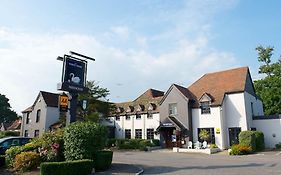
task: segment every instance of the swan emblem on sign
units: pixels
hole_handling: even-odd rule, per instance
[[[80,82],[80,78],[79,77],[75,77],[74,73],[70,73],[69,76],[70,76],[70,80],[67,81],[72,82],[74,83],[77,84],[81,83]]]

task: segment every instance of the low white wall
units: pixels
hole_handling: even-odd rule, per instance
[[[255,127],[258,131],[262,131],[264,133],[265,143],[265,147],[268,148],[275,148],[275,145],[280,142],[281,142],[281,119],[261,119],[259,120],[253,120],[253,127]]]

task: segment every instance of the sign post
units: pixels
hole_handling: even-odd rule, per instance
[[[57,89],[60,90],[69,92],[70,96],[71,96],[70,103],[70,115],[68,121],[67,119],[67,124],[71,123],[76,121],[77,102],[78,94],[80,93],[84,93],[88,91],[88,88],[85,87],[87,70],[87,63],[86,59],[88,59],[94,61],[96,60],[92,58],[75,52],[70,51],[70,55],[66,55],[65,53],[64,57],[58,57],[58,60],[63,61],[63,64],[62,79],[61,83],[58,83]],[[65,97],[61,97],[63,98],[60,98],[60,106],[62,101],[63,107],[65,107]],[[78,58],[71,55],[76,55],[76,56],[84,58],[85,59]],[[68,100],[67,98],[67,102],[68,104]]]

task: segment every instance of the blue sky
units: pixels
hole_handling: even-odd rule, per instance
[[[175,1],[161,0],[144,0],[134,1],[128,0],[116,1],[112,0],[100,1],[93,1],[89,0],[79,1],[62,0],[58,1],[18,0],[1,0],[0,17],[0,93],[6,95],[10,100],[12,106],[18,113],[31,105],[40,90],[56,92],[56,83],[60,82],[61,63],[56,60],[56,56],[66,54],[70,49],[96,58],[96,62],[89,62],[88,79],[98,81],[100,85],[109,89],[111,93],[110,100],[116,102],[132,100],[149,88],[153,88],[165,91],[173,82],[186,87],[205,73],[243,66],[249,66],[254,80],[260,77],[257,73],[259,65],[255,49],[257,45],[275,46],[275,54],[272,59],[276,61],[281,52],[281,24],[279,20],[281,16],[280,6],[281,2],[277,1],[231,0],[226,1],[222,0],[179,0]]]

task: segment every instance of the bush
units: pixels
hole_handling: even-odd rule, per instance
[[[152,139],[152,144],[153,142],[154,146],[160,146],[160,140],[158,139]]]
[[[47,162],[43,163],[40,165],[40,169],[41,175],[87,175],[91,174],[93,167],[93,161],[91,160],[78,160],[74,161],[56,162]]]
[[[40,155],[38,153],[30,151],[31,152],[23,152],[17,155],[16,156],[14,161],[13,162],[13,166],[15,171],[26,172],[24,171],[32,170],[36,169],[40,164]]]
[[[111,138],[107,140],[106,147],[108,148],[117,146],[116,145],[116,140],[118,139],[114,138]]]
[[[0,167],[4,167],[5,165],[5,156],[4,155],[0,155]]]
[[[64,137],[65,145],[64,143],[65,148],[65,152],[64,153],[66,160],[74,160],[89,159],[93,159],[94,155],[97,151],[102,150],[105,146],[106,141],[107,137],[107,128],[104,126],[91,122],[76,122],[69,125],[69,126],[65,128]]]
[[[2,138],[12,136],[20,136],[20,132],[14,131],[0,131],[0,138]]]
[[[210,148],[213,149],[213,148],[217,148],[219,147],[215,144],[210,144]]]
[[[231,155],[243,155],[250,154],[252,152],[252,148],[249,146],[243,145],[237,144],[239,145],[233,145],[231,148],[230,156]]]
[[[276,149],[281,149],[281,142],[279,142],[279,143],[275,145]]]
[[[241,133],[240,131],[239,138],[239,144],[242,145],[247,146],[252,148],[252,151],[255,151],[256,149],[256,139],[254,131],[242,131]]]
[[[255,135],[256,150],[257,151],[261,151],[265,149],[264,136],[264,134],[262,132],[258,131],[253,131]]]
[[[7,150],[6,150],[5,154],[6,152],[5,156],[6,154],[5,158],[6,156],[5,160],[6,158],[6,164],[8,167],[12,167],[13,161],[15,159],[16,155],[21,153],[23,150],[23,146],[15,146],[13,147],[12,147]]]
[[[94,158],[94,167],[96,171],[100,171],[108,169],[111,165],[112,161],[113,153],[112,151],[100,151],[98,152],[97,152]]]

